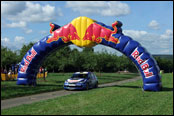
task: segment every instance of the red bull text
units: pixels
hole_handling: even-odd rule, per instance
[[[20,71],[21,73],[25,73],[28,67],[28,66],[32,60],[37,54],[37,53],[32,46],[31,53],[31,54],[27,56],[26,55],[26,60],[24,57],[24,64],[21,68]]]
[[[153,76],[153,72],[149,72],[149,69],[148,68],[149,68],[149,64],[148,63],[144,63],[146,61],[141,59],[141,57],[140,58],[139,51],[136,49],[134,51],[131,55],[135,59],[141,67],[141,69],[142,69],[145,76],[145,78],[148,78],[150,77]],[[143,63],[144,63],[144,64]]]

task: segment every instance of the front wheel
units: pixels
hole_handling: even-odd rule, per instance
[[[95,86],[95,88],[98,88],[98,81]]]
[[[89,83],[87,83],[86,86],[86,90],[89,90]]]

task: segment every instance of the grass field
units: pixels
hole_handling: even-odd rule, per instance
[[[63,85],[65,80],[71,76],[72,76],[73,73],[48,73],[48,76],[45,81],[42,79],[38,79],[37,82],[38,85],[35,87],[20,85],[16,85],[16,81],[1,81],[1,100],[4,99],[12,98],[16,97],[29,95],[39,93],[53,91],[59,90],[63,89]],[[113,82],[130,78],[132,78],[139,75],[139,74],[134,73],[130,74],[126,74],[108,73],[101,73],[101,78],[99,74],[100,73],[96,73],[96,74],[98,77],[99,84],[107,83],[109,82]]]
[[[60,97],[53,99],[48,100],[20,106],[14,107],[9,109],[1,110],[1,114],[6,115],[10,114],[13,115],[49,115],[47,114],[54,115],[109,115],[173,115],[173,74],[162,74],[163,91],[157,92],[151,92],[147,91],[143,92],[140,86],[142,86],[142,81],[141,79],[137,81],[133,82],[131,82],[118,86],[107,87],[89,90],[90,91],[83,91],[78,93]]]

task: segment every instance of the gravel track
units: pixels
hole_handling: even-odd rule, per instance
[[[17,106],[24,104],[30,104],[38,101],[50,99],[63,96],[73,94],[80,92],[82,91],[75,91],[59,90],[60,91],[49,92],[43,93],[27,96],[14,98],[3,100],[1,100],[1,110],[4,109],[5,109]],[[109,83],[98,85],[99,88],[107,87],[111,86],[120,85],[124,83],[131,82],[141,79],[141,77],[139,76],[136,77],[131,79],[127,79],[122,81],[112,82],[114,83]]]

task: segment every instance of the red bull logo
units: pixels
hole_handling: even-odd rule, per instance
[[[115,29],[114,32],[111,30],[100,25],[96,23],[93,23],[93,24],[89,26],[83,39],[84,40],[89,40],[97,43],[101,43],[102,39],[104,38],[106,41],[116,43],[114,44],[118,44],[119,42],[118,38],[116,38],[113,36],[111,35],[116,33]]]
[[[54,41],[59,41],[57,40],[62,39],[63,42],[67,43],[71,41],[74,44],[80,47],[92,47],[96,45],[97,44],[101,43],[103,39],[104,39],[109,42],[114,42],[112,43],[118,44],[119,42],[118,38],[116,38],[113,36],[111,35],[116,34],[117,30],[116,26],[117,22],[113,23],[114,32],[110,29],[102,26],[102,25],[95,23],[97,22],[89,18],[85,17],[79,17],[75,19],[70,23],[58,29],[53,32],[52,31],[53,27],[54,29],[54,25],[50,24],[51,28],[50,33],[51,31],[52,35],[49,39],[48,37],[47,43],[50,43]]]
[[[61,28],[60,28],[53,32],[52,31],[53,27],[54,29],[54,25],[50,24],[51,28],[50,32],[52,32],[52,33],[52,35],[49,39],[48,37],[47,43],[50,43],[54,41],[59,41],[57,40],[61,39],[66,43],[70,41],[71,40],[80,40],[80,39],[77,34],[75,27],[71,24],[68,24],[64,26]]]

